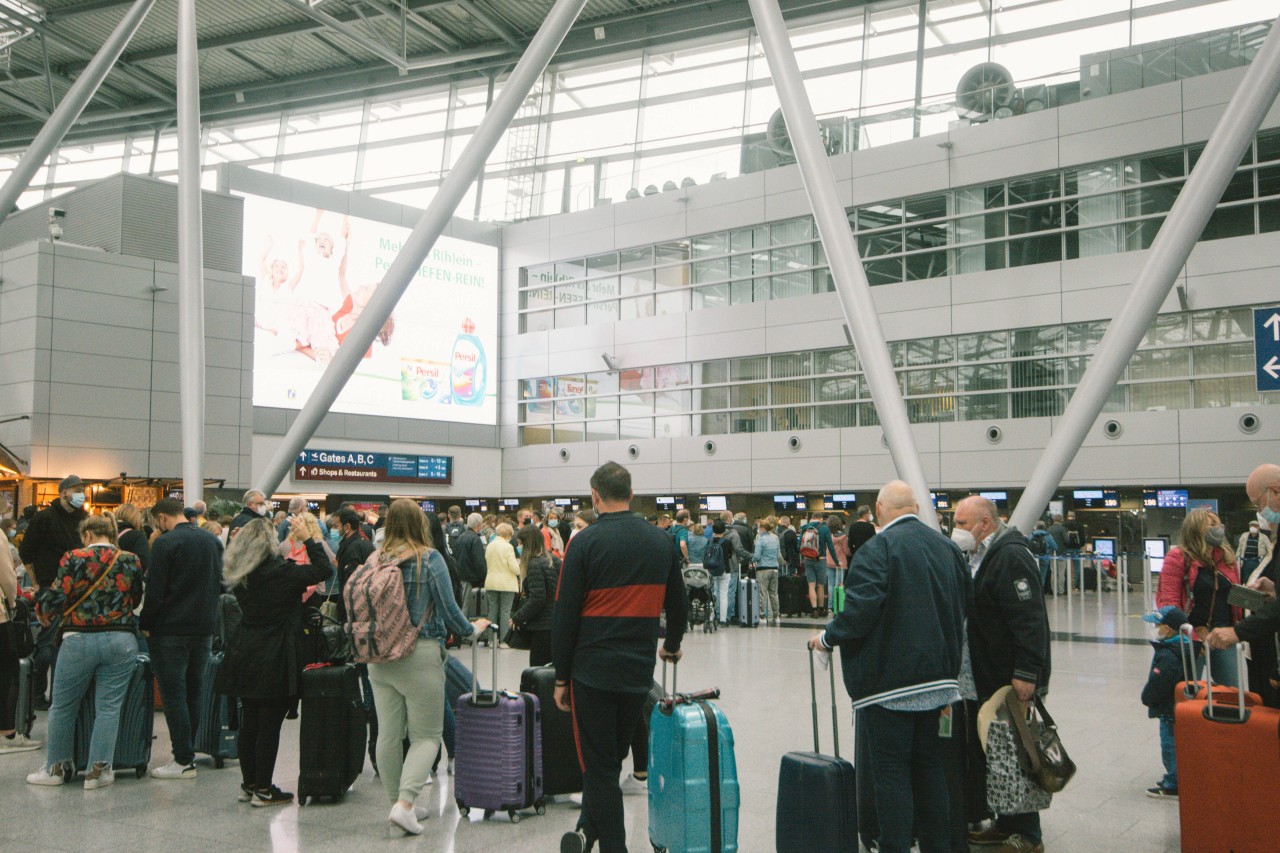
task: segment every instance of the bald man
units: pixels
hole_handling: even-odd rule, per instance
[[[919,520],[916,500],[908,483],[893,481],[881,488],[874,511],[885,527],[856,552],[846,582],[846,607],[810,643],[811,649],[828,651],[841,646],[843,677],[861,725],[865,725],[880,832],[878,849],[884,853],[909,853],[915,826],[922,853],[949,852],[949,794],[938,732],[945,727],[941,718],[961,696],[958,684],[964,638],[964,616],[971,582],[964,558],[955,544]]]
[[[1280,631],[1280,605],[1276,597],[1276,552],[1274,547],[1260,566],[1262,575],[1248,585],[1267,594],[1270,599],[1268,603],[1232,627],[1213,629],[1208,638],[1209,645],[1216,649],[1225,649],[1242,641],[1251,643],[1250,684],[1260,689],[1271,702],[1280,698],[1270,687],[1269,678],[1275,668],[1274,638]],[[1280,466],[1273,464],[1263,464],[1254,469],[1246,483],[1246,491],[1250,501],[1258,508],[1258,520],[1262,522],[1273,542],[1280,527]]]
[[[1029,548],[1028,540],[1015,528],[1004,524],[991,500],[972,495],[956,505],[952,538],[968,556],[973,578],[974,607],[967,626],[973,679],[979,707],[1001,688],[1010,685],[1019,699],[1026,702],[1047,690],[1050,671],[1049,629],[1038,562]],[[992,851],[1042,853],[1043,848],[1039,811],[998,817],[994,828],[969,837],[975,843],[992,845]],[[984,764],[980,750],[969,753],[975,765]],[[971,805],[970,820],[979,817]],[[985,766],[981,766],[981,774],[974,777],[985,778]]]

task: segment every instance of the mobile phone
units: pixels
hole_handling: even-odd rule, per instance
[[[1228,603],[1249,610],[1259,610],[1270,601],[1269,597],[1263,592],[1238,584],[1233,584],[1228,596]]]

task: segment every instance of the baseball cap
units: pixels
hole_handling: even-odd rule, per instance
[[[1176,606],[1169,605],[1161,607],[1142,616],[1143,621],[1157,625],[1163,624],[1176,631],[1188,621],[1185,612]]]
[[[71,474],[61,480],[58,486],[58,491],[60,492],[84,486],[83,482],[77,475]]]

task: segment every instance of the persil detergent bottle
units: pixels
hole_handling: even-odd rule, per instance
[[[473,334],[475,327],[473,321],[467,317],[462,324],[462,332],[455,340],[453,348],[451,378],[453,403],[464,405],[479,405],[483,403],[485,393],[487,374],[487,363],[484,348],[479,338]]]

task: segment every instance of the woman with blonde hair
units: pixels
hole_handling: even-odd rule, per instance
[[[59,632],[61,638],[48,721],[48,748],[45,767],[27,776],[28,784],[58,786],[73,777],[73,734],[81,700],[93,686],[96,713],[90,744],[84,786],[87,791],[114,783],[113,764],[122,708],[138,655],[137,622],[134,613],[143,598],[143,575],[136,556],[117,547],[117,524],[110,513],[87,516],[79,525],[82,547],[65,553],[53,584],[42,588],[37,598],[37,617],[46,627],[54,617],[62,617]]]
[[[336,564],[336,558],[326,539],[315,515],[309,512],[304,512],[297,516],[290,516],[290,532],[278,546],[281,557],[301,565],[307,565],[312,562],[309,553],[308,543],[314,540],[319,542],[331,566]],[[303,591],[303,601],[307,600],[318,594],[317,587],[333,580],[335,574],[331,571],[320,583]],[[300,518],[302,523],[296,526],[292,523],[292,518]],[[318,600],[310,603],[319,604]]]
[[[1225,528],[1218,515],[1206,506],[1189,511],[1180,530],[1180,543],[1169,550],[1163,562],[1156,602],[1157,607],[1176,606],[1184,611],[1198,639],[1202,640],[1215,628],[1232,626],[1243,617],[1242,609],[1230,605],[1228,598],[1232,585],[1240,582],[1236,557],[1227,539]],[[1210,663],[1214,682],[1233,686],[1240,683],[1235,650],[1212,650]]]
[[[118,529],[117,541],[120,549],[136,554],[144,577],[149,566],[150,548],[145,531],[144,518],[142,513],[133,503],[123,503],[115,510],[114,515]]]
[[[333,569],[317,532],[307,537],[308,527],[302,517],[290,517],[291,536],[300,536],[309,558],[305,564],[281,556],[275,528],[266,518],[258,518],[240,527],[222,559],[224,584],[237,599],[243,614],[243,622],[231,639],[213,689],[219,693],[239,697],[242,705],[238,749],[242,780],[239,800],[260,807],[292,803],[294,794],[280,790],[273,781],[282,723],[299,693],[302,666],[300,645],[302,594],[306,588],[328,577]]]
[[[521,585],[521,569],[511,541],[514,537],[514,531],[511,525],[504,522],[497,525],[495,535],[485,550],[487,572],[485,582],[487,613],[490,622],[497,626],[500,635],[499,648],[507,648],[506,638],[508,633],[512,607]],[[541,537],[541,531],[531,527]]]
[[[415,650],[397,661],[367,664],[379,721],[376,749],[378,773],[393,805],[387,820],[409,834],[421,834],[428,809],[414,805],[438,753],[444,725],[446,639],[450,630],[461,639],[476,637],[490,625],[485,619],[469,624],[454,598],[448,569],[440,552],[434,548],[426,516],[416,502],[403,498],[394,501],[387,512],[383,545],[369,559],[380,565],[397,564],[402,573],[410,619],[419,628]],[[410,742],[407,754],[402,746],[406,736]]]

